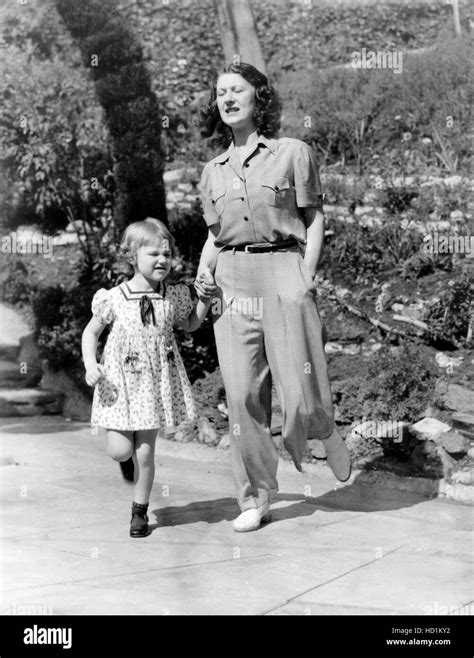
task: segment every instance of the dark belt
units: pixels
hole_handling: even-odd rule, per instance
[[[268,242],[262,243],[253,243],[238,245],[237,246],[225,245],[222,249],[222,251],[234,250],[237,251],[243,251],[247,253],[262,253],[278,251],[298,246],[298,242],[294,239],[289,239],[281,242],[273,243]]]

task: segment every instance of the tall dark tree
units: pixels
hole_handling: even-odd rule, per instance
[[[166,222],[166,210],[163,177],[163,159],[160,146],[161,118],[157,100],[152,90],[140,43],[118,11],[115,0],[55,0],[56,7],[71,34],[79,46],[85,66],[90,69],[99,101],[105,112],[106,121],[111,138],[114,163],[114,172],[118,189],[115,211],[115,225],[121,229],[131,222],[140,220],[147,216],[155,216]]]

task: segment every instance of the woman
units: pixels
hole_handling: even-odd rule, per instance
[[[316,290],[313,282],[324,238],[324,217],[322,213],[322,192],[314,153],[305,143],[294,139],[276,137],[280,122],[281,106],[277,95],[265,76],[250,64],[226,66],[212,91],[211,102],[202,114],[205,137],[215,134],[226,151],[206,164],[202,173],[201,186],[204,218],[210,231],[202,252],[195,285],[198,295],[204,300],[218,291],[220,295],[213,303],[215,336],[220,367],[226,391],[229,414],[231,459],[242,512],[233,524],[235,532],[253,531],[270,519],[270,498],[278,488],[276,477],[278,454],[271,435],[271,385],[275,382],[283,412],[282,439],[299,471],[308,437],[324,440],[329,465],[341,482],[349,479],[351,468],[349,452],[334,426],[333,408],[322,336],[322,326],[316,304]]]

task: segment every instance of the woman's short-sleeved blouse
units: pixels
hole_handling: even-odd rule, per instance
[[[322,210],[322,192],[315,152],[304,142],[292,138],[268,139],[260,135],[254,147],[241,165],[233,144],[222,154],[206,164],[201,177],[201,190],[204,218],[208,227],[220,223],[220,231],[215,241],[216,246],[237,246],[243,244],[262,242],[277,242],[293,237],[302,243],[306,243],[306,226],[302,208],[313,206]]]

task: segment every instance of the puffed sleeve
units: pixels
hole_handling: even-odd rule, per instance
[[[174,324],[178,324],[187,318],[191,313],[194,306],[190,289],[188,285],[184,284],[178,284],[173,287],[173,295],[174,317]]]
[[[204,168],[201,177],[200,186],[201,198],[203,210],[203,216],[206,223],[209,227],[213,225],[218,224],[220,220],[215,209],[212,196],[212,167],[211,163],[207,163]]]
[[[97,291],[94,296],[91,304],[93,316],[103,324],[108,324],[114,321],[113,305],[110,291],[102,288]]]
[[[323,207],[323,194],[319,174],[319,168],[314,151],[305,142],[301,142],[295,150],[294,159],[294,173],[296,197],[297,206],[302,208],[310,206],[316,207],[322,211]]]

